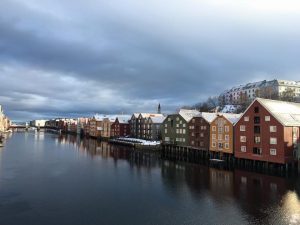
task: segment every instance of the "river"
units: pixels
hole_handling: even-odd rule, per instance
[[[73,136],[60,136],[56,134],[27,132],[10,134],[5,140],[4,147],[0,149],[0,225],[94,225],[98,224],[109,225],[127,224],[132,225],[154,225],[158,224],[167,225],[222,224],[300,224],[300,183],[297,178],[274,176],[241,170],[223,170],[195,164],[162,160],[158,154],[138,153],[127,147],[117,146],[90,139],[81,140]]]

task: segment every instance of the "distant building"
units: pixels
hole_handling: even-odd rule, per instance
[[[2,106],[0,104],[0,132],[3,132],[8,130],[10,125],[10,121],[8,117],[5,116]]]
[[[291,101],[295,101],[300,100],[300,82],[298,81],[279,80],[275,79],[276,80],[266,81],[266,80],[258,82],[250,83],[233,87],[230,89],[225,91],[220,95],[220,99],[223,104],[242,104],[246,102],[250,102],[257,97],[272,99],[279,99]]]
[[[131,117],[129,116],[131,115],[120,115],[122,116],[117,116],[115,121],[111,126],[111,137],[125,137],[130,135],[130,128],[129,121]]]
[[[115,122],[116,118],[115,116],[108,116],[104,118],[103,119],[103,128],[101,133],[101,137],[107,139],[111,137],[111,128],[113,123]]]
[[[152,129],[152,125],[149,124],[153,122],[153,121],[148,119],[156,118],[155,117],[165,118],[163,114],[153,113],[134,113],[131,118],[129,122],[130,126],[130,129],[131,137],[143,139],[150,139],[152,135],[150,131]],[[157,123],[159,119],[157,119],[156,121]]]
[[[34,121],[30,121],[30,126],[33,127],[38,127],[42,128],[46,126],[46,122],[49,120],[32,120]]]

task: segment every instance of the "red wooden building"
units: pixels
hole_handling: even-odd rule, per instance
[[[129,122],[130,116],[118,116],[115,121],[111,126],[111,137],[125,137],[130,135],[130,126]]]
[[[291,164],[297,159],[299,144],[300,111],[300,104],[266,99],[256,98],[235,125],[234,132],[235,130],[235,157],[239,159],[244,159],[282,164]]]

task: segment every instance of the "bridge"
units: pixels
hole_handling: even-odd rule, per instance
[[[38,130],[42,130],[40,129],[44,130],[46,128],[42,127],[32,127],[28,125],[21,125],[17,124],[13,124],[9,126],[9,130],[14,131],[27,131],[31,128],[36,128]]]

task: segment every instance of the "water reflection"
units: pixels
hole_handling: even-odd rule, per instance
[[[162,160],[159,154],[153,154],[149,152],[136,151],[130,147],[113,145],[93,139],[81,139],[75,136],[61,135],[50,135],[46,133],[27,133],[23,134],[14,134],[6,139],[5,149],[0,152],[1,165],[0,178],[0,222],[14,221],[6,224],[16,224],[14,219],[17,215],[20,220],[34,221],[37,214],[48,217],[55,221],[65,219],[72,222],[64,224],[80,224],[80,212],[85,215],[86,224],[151,224],[286,224],[300,224],[300,183],[296,177],[284,177],[255,173],[238,169],[232,170],[224,170],[210,167],[203,165]],[[25,201],[28,212],[22,214],[5,202],[17,201],[20,208]],[[56,224],[41,219],[33,224]],[[9,197],[12,192],[21,197]],[[1,209],[8,214],[1,214]],[[98,208],[103,212],[100,216]]]
[[[239,219],[247,223],[254,224],[300,224],[300,216],[299,183],[297,178],[288,178],[255,173],[236,169],[234,170],[222,170],[206,166],[161,160],[159,156],[154,154],[135,152],[132,148],[128,147],[112,145],[106,142],[102,142],[92,139],[82,139],[71,136],[60,136],[57,141],[61,144],[65,144],[72,145],[81,152],[92,157],[99,156],[105,159],[110,158],[116,161],[121,160],[125,160],[129,162],[132,167],[156,168],[160,166],[162,181],[167,192],[175,197],[189,196],[195,200],[203,200],[203,196],[207,199],[207,203],[212,205],[216,211],[221,209],[224,210],[224,206],[234,207],[241,215]]]

